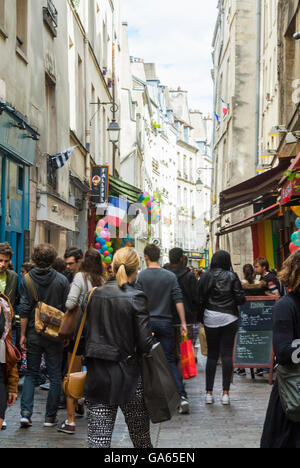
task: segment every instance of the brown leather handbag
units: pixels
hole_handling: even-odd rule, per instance
[[[64,315],[63,319],[62,319],[58,334],[61,339],[64,340],[69,340],[73,339],[77,323],[79,308],[80,307],[75,307],[74,309],[70,310],[67,311]]]
[[[22,357],[21,354],[17,348],[11,343],[9,339],[5,339],[6,351],[6,369],[8,372],[16,366],[17,362],[21,361]]]
[[[83,330],[86,320],[88,307],[94,291],[98,288],[94,288],[90,293],[84,313],[81,322],[77,336],[71,359],[67,375],[64,379],[63,384],[63,389],[66,396],[72,398],[76,400],[82,398],[84,394],[84,387],[87,373],[83,372],[71,373],[74,363],[79,343]]]

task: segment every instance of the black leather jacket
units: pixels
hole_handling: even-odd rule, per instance
[[[202,304],[201,310],[204,312],[205,308],[215,311],[229,314],[239,316],[238,306],[242,305],[246,301],[245,294],[240,281],[236,273],[220,269],[213,269],[201,276],[199,285],[200,293],[200,297]]]
[[[128,285],[120,288],[115,280],[111,280],[103,286],[95,290],[91,299],[88,309],[86,325],[84,334],[85,344],[85,358],[88,371],[85,389],[86,399],[94,403],[103,403],[113,405],[121,405],[131,400],[135,393],[140,373],[139,357],[144,353],[148,353],[152,347],[153,341],[146,296],[143,292],[139,291]]]

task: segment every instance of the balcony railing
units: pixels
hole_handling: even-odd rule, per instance
[[[47,0],[47,8],[51,17],[52,20],[56,27],[58,26],[58,22],[57,21],[58,17],[58,13],[56,8],[52,0]]]
[[[56,8],[53,2],[53,0],[47,0],[47,7],[43,7],[43,18],[45,23],[46,23],[55,38],[57,35],[57,31],[56,31],[58,24],[58,13]]]

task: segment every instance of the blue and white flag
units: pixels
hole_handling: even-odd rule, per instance
[[[215,116],[218,122],[219,124],[220,122],[220,118],[218,114],[216,113],[215,112]]]

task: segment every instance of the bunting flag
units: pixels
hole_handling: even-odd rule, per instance
[[[69,159],[73,152],[77,147],[78,146],[74,146],[61,153],[55,155],[51,157],[51,159],[52,165],[54,169],[58,169],[64,166]]]
[[[222,109],[224,117],[228,112],[228,104],[222,99],[221,98],[222,105]]]
[[[216,121],[217,120],[219,124],[220,122],[220,118],[218,114],[216,113],[215,112]]]

